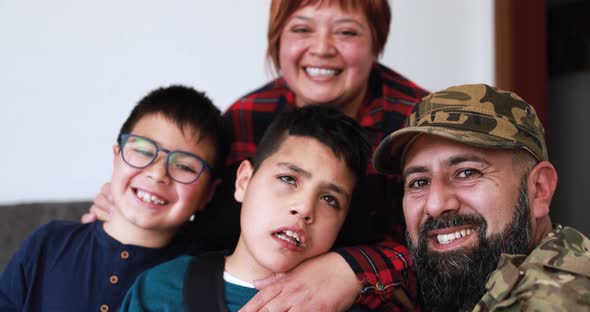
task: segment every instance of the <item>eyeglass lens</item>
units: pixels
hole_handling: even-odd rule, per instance
[[[182,183],[190,183],[197,179],[204,168],[204,164],[201,160],[190,154],[180,151],[174,151],[167,155],[167,162],[168,166],[167,170],[170,177],[175,180]],[[148,166],[157,158],[158,148],[156,144],[144,138],[133,136],[129,136],[123,145],[122,154],[124,160],[130,165],[137,168],[144,168]]]

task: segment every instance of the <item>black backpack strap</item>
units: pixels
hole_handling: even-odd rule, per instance
[[[189,312],[196,311],[212,311],[229,312],[225,303],[224,294],[224,282],[223,278],[225,258],[225,253],[218,252],[204,254],[194,257],[190,263],[184,278],[183,291],[183,300],[185,311]]]

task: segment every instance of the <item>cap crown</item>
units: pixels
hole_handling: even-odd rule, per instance
[[[484,84],[476,85],[465,85],[453,87],[428,95],[415,105],[405,124],[405,128],[412,127],[441,127],[449,129],[459,142],[489,147],[506,148],[525,148],[539,160],[548,160],[543,127],[533,107],[513,92],[503,91]]]
[[[373,164],[376,170],[382,173],[393,174],[400,173],[402,162],[407,147],[418,134],[431,134],[467,144],[487,148],[510,149],[525,149],[533,155],[538,161],[549,160],[544,135],[544,129],[533,107],[513,92],[504,91],[484,84],[471,84],[451,87],[431,94],[425,97],[415,105],[405,122],[404,127],[388,135],[378,146],[373,156]]]

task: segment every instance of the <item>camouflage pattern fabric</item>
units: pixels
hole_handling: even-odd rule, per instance
[[[493,272],[486,285],[487,292],[476,306],[473,311],[590,311],[590,240],[574,229],[557,225],[539,245],[534,249],[530,255],[502,255],[497,270]]]
[[[480,147],[507,149],[524,149],[528,151],[539,161],[548,160],[543,127],[533,107],[513,92],[505,91],[483,84],[476,84],[451,87],[431,94],[425,97],[414,106],[410,116],[406,120],[403,128],[392,133],[381,142],[374,155],[373,164],[379,172],[389,174],[396,174],[400,172],[401,163],[406,146],[419,134],[432,134],[463,143]]]

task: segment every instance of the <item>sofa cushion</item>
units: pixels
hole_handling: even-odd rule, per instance
[[[9,205],[0,205],[0,218],[2,226],[0,226],[0,268],[4,268],[7,263],[23,241],[38,227],[52,220],[71,220],[78,221],[83,214],[88,211],[91,201],[75,201],[70,202],[44,202]]]

